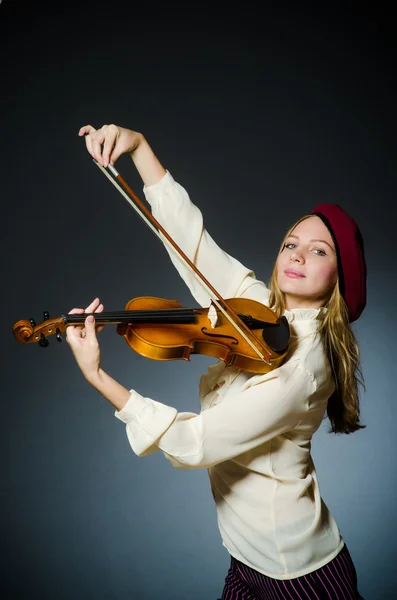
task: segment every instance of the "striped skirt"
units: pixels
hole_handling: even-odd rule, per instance
[[[357,600],[362,599],[358,591],[356,570],[346,544],[339,554],[330,562],[323,567],[304,576],[288,580],[278,580],[264,575],[254,570],[232,557],[230,567],[226,578],[221,600]]]

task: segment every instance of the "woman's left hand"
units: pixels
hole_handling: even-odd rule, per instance
[[[85,319],[84,325],[69,325],[66,330],[66,340],[69,345],[76,360],[85,378],[89,381],[95,379],[100,368],[100,349],[96,333],[103,329],[103,325],[96,328],[95,323],[95,318],[91,315]],[[85,310],[81,308],[74,308],[68,314],[97,313],[103,312],[104,307],[100,302],[99,298],[95,298]]]

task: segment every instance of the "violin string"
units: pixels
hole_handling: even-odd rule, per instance
[[[129,203],[132,207],[139,215],[143,221],[147,224],[159,239],[163,242],[177,255],[179,259],[181,258],[179,254],[173,246],[168,241],[153,225],[141,211],[133,202],[114,177],[110,176],[107,170],[94,159],[92,160],[94,162]],[[268,362],[265,358],[252,341],[248,337],[238,324],[234,321],[221,304],[213,295],[212,291],[208,287],[202,279],[198,279],[199,283],[205,288],[211,299],[225,316],[230,321],[245,340],[253,349],[262,361],[263,360],[266,364],[270,365],[270,354]],[[120,175],[112,165],[108,165],[108,168],[115,177]],[[195,271],[191,268],[190,264],[186,262],[186,263],[196,278],[198,277]]]
[[[156,322],[165,323],[169,322],[176,323],[180,322],[185,323],[191,323],[196,321],[196,313],[191,309],[160,309],[158,310],[120,311],[96,313],[70,314],[64,316],[64,321],[70,323],[74,322],[83,323],[88,316],[92,314],[97,322],[115,321],[130,322]]]
[[[143,314],[148,315],[152,314],[165,315],[171,315],[176,314],[185,315],[189,314],[194,315],[197,313],[193,309],[185,308],[183,309],[144,309],[136,310],[114,311],[94,313],[90,313],[72,314],[72,316],[81,316],[83,317],[88,315],[101,316],[124,315],[138,315]]]
[[[110,318],[116,316],[138,316],[143,315],[147,317],[151,315],[155,315],[158,316],[162,315],[171,316],[179,316],[177,315],[185,316],[189,315],[193,317],[197,314],[193,309],[177,309],[137,310],[115,311],[95,313],[82,313],[80,314],[68,313],[68,317],[80,317],[84,319],[89,315],[92,315],[99,318]]]

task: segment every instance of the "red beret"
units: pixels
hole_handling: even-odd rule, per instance
[[[356,222],[338,204],[326,203],[315,207],[312,212],[322,220],[329,230],[334,242],[338,259],[339,289],[349,309],[349,319],[351,323],[358,319],[366,305],[366,289],[367,271],[364,250],[363,238]]]

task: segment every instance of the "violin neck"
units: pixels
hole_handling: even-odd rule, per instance
[[[140,310],[130,311],[120,311],[96,313],[70,314],[62,315],[62,319],[65,325],[72,325],[83,324],[88,315],[93,315],[97,324],[106,325],[104,324],[139,323],[186,324],[197,322],[196,314],[194,309],[181,309]]]

